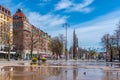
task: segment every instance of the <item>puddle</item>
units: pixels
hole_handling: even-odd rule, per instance
[[[118,73],[117,71],[107,70],[103,70],[98,68],[96,69],[87,68],[73,67],[61,67],[57,66],[57,67],[36,66],[15,66],[17,67],[13,66],[9,66],[7,67],[3,67],[0,73],[0,80],[120,80],[120,72]]]

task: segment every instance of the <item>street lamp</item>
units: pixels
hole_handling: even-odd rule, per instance
[[[77,59],[79,59],[78,55],[79,56],[78,54],[79,52],[78,53],[79,48],[77,46]]]
[[[65,29],[66,37],[65,46],[65,50],[66,62],[68,60],[67,47],[67,29],[70,25],[68,23],[64,23],[63,26]]]

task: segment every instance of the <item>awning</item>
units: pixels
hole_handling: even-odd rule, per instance
[[[0,53],[4,54],[8,54],[8,52],[4,51],[0,51]],[[10,52],[10,54],[15,54],[17,52]]]

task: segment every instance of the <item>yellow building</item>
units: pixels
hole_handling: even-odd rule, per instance
[[[1,5],[0,6],[0,52],[1,50],[2,49],[6,46],[4,45],[8,45],[8,43],[12,44],[13,40],[12,35],[13,35],[12,26],[13,21],[12,18],[10,10],[9,10]]]

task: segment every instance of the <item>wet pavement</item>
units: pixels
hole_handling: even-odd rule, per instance
[[[71,61],[69,62],[54,62],[42,63],[39,65],[22,66],[7,66],[1,67],[0,76],[0,80],[120,80],[120,65],[115,63],[114,64],[102,62],[81,62]]]
[[[117,71],[107,70],[100,69],[98,68],[99,69],[95,68],[97,69],[89,68],[84,68],[70,67],[66,68],[68,67],[63,68],[65,67],[44,67],[32,66],[26,67],[20,66],[22,67],[18,66],[14,67],[13,66],[11,67],[3,67],[2,73],[0,75],[0,80],[120,80],[120,72],[118,73]]]

